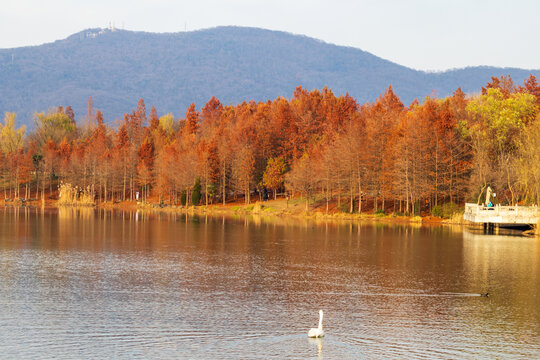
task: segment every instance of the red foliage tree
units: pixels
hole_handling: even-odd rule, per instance
[[[187,110],[186,115],[186,120],[184,129],[186,134],[195,134],[199,128],[199,114],[196,109],[194,103],[192,103]]]

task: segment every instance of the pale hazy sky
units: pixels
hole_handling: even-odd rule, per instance
[[[190,31],[224,25],[250,26],[301,34],[335,44],[356,47],[397,63],[417,69],[428,70],[439,70],[477,65],[486,65],[540,69],[540,0],[356,0],[171,0],[0,0],[0,49],[40,44],[61,39],[86,28],[105,27],[112,22],[116,27],[131,30],[154,32],[167,32]]]

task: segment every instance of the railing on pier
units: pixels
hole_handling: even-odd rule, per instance
[[[538,206],[504,206],[496,205],[492,207],[488,207],[476,204],[466,203],[465,206],[464,219],[472,222],[479,223],[504,224],[538,224]]]

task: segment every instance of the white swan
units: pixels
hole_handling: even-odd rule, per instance
[[[320,315],[319,319],[319,323],[318,328],[311,328],[308,333],[308,336],[311,338],[317,338],[322,337],[324,336],[324,332],[322,327],[323,315],[323,310],[319,310],[319,315]]]

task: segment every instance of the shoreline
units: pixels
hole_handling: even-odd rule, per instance
[[[414,225],[419,226],[426,225],[438,226],[442,225],[453,226],[458,226],[481,229],[483,224],[471,223],[463,219],[462,213],[456,213],[451,219],[429,216],[412,216],[398,215],[394,213],[386,214],[380,214],[371,212],[355,213],[346,213],[333,210],[327,214],[318,207],[314,207],[309,211],[305,211],[305,203],[300,197],[288,201],[284,199],[270,200],[262,202],[258,201],[249,204],[234,202],[224,204],[216,204],[192,206],[181,206],[161,205],[156,202],[145,203],[132,201],[114,202],[104,202],[91,205],[76,204],[68,205],[58,205],[56,199],[39,200],[22,202],[18,201],[12,202],[0,201],[0,206],[9,207],[27,207],[57,209],[63,207],[114,210],[132,212],[145,211],[158,213],[237,217],[259,217],[285,220],[289,219],[293,222],[312,221],[336,221],[378,223],[401,225]],[[540,237],[540,233],[532,229],[523,232],[523,236]]]
[[[9,202],[1,201],[0,205],[7,207],[22,207],[27,206],[31,207],[54,208],[66,207],[81,208],[90,208],[127,211],[146,211],[195,215],[244,216],[259,216],[279,218],[289,218],[299,220],[316,220],[361,221],[401,224],[457,225],[478,227],[477,224],[468,223],[460,216],[455,216],[451,219],[446,219],[430,216],[409,216],[392,214],[359,213],[347,213],[334,211],[328,214],[317,208],[306,211],[304,202],[298,198],[288,201],[280,199],[248,204],[241,203],[216,204],[192,206],[181,206],[161,205],[155,202],[145,203],[132,201],[99,203],[91,205],[74,204],[70,205],[58,205],[56,200],[52,199],[23,202]]]
[[[243,204],[235,203],[223,205],[219,204],[192,206],[178,206],[174,207],[168,206],[160,207],[157,203],[138,204],[136,210],[155,211],[169,213],[181,213],[201,215],[250,216],[259,216],[279,218],[290,218],[298,220],[316,220],[361,221],[402,224],[456,225],[465,226],[482,227],[475,224],[470,223],[463,219],[462,215],[455,216],[451,219],[446,219],[430,216],[409,216],[392,214],[377,214],[369,212],[357,213],[348,213],[335,211],[326,213],[318,208],[311,209],[308,211],[305,210],[305,204],[302,199],[297,198],[289,201],[284,199],[270,200],[262,202],[258,201],[250,204]]]

